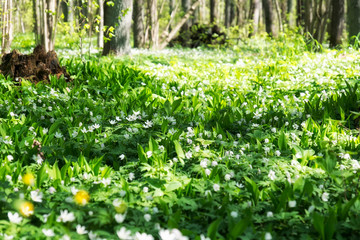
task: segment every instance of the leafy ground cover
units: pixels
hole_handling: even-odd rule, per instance
[[[49,85],[22,81],[20,85],[10,79],[0,77],[0,231],[3,239],[272,239],[358,239],[360,227],[359,172],[359,120],[360,95],[357,85],[360,75],[359,52],[351,49],[337,50],[324,50],[319,53],[307,52],[305,43],[296,38],[277,41],[255,39],[229,49],[173,49],[160,52],[136,51],[132,56],[118,59],[110,58],[82,60],[76,57],[63,57],[62,62],[74,80],[71,84],[52,76]]]

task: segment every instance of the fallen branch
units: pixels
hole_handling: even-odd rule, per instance
[[[175,36],[181,28],[195,11],[199,4],[200,4],[200,0],[197,0],[191,7],[188,11],[180,21],[169,34],[165,40],[160,44],[160,49],[164,49]]]

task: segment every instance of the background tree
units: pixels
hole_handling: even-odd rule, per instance
[[[217,21],[219,17],[218,6],[218,0],[210,0],[210,24],[217,24]]]
[[[133,29],[134,47],[137,48],[143,48],[144,46],[145,41],[144,22],[144,0],[135,0],[133,3]]]
[[[347,18],[349,37],[350,39],[350,41],[353,36],[357,36],[360,32],[360,0],[348,0],[347,5]]]
[[[6,53],[10,52],[10,49],[11,43],[13,39],[13,4],[12,0],[3,0],[1,5],[2,11],[2,45],[1,43],[2,50],[1,50],[3,54]]]
[[[263,4],[265,20],[266,32],[270,35],[275,37],[277,34],[275,29],[274,20],[274,14],[272,0],[262,0],[262,4]]]
[[[132,0],[113,0],[114,6],[109,6],[109,4],[104,4],[104,25],[115,28],[114,36],[106,36],[112,38],[104,43],[103,55],[113,54],[116,55],[121,55],[128,54],[131,48],[130,45],[131,19],[132,21],[132,8],[133,4]]]
[[[158,17],[157,0],[148,0],[148,14],[150,33],[150,45],[153,49],[157,49],[159,46],[159,24]]]
[[[332,10],[331,17],[330,38],[330,47],[335,47],[341,44],[342,42],[342,38],[344,26],[345,8],[345,0],[332,0]]]

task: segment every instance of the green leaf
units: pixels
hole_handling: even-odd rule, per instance
[[[165,190],[166,192],[170,192],[175,190],[183,186],[182,185],[180,182],[176,181],[173,181],[169,183],[164,185],[165,186]]]
[[[220,224],[222,220],[222,218],[220,218],[212,222],[208,228],[207,232],[207,236],[211,239],[216,239],[216,234],[218,230]]]
[[[185,159],[185,155],[182,148],[180,144],[177,140],[172,141],[174,142],[175,148],[178,158],[182,160]]]

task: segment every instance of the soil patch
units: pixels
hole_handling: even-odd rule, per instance
[[[49,82],[49,75],[56,75],[59,79],[62,74],[66,81],[71,81],[70,75],[67,72],[65,67],[60,66],[59,60],[55,51],[46,52],[43,46],[39,45],[34,49],[33,54],[25,55],[21,54],[18,50],[13,50],[11,53],[3,55],[2,60],[0,67],[0,71],[4,76],[8,76],[12,77],[16,81],[21,81],[21,79],[25,79],[35,83],[42,81]]]

